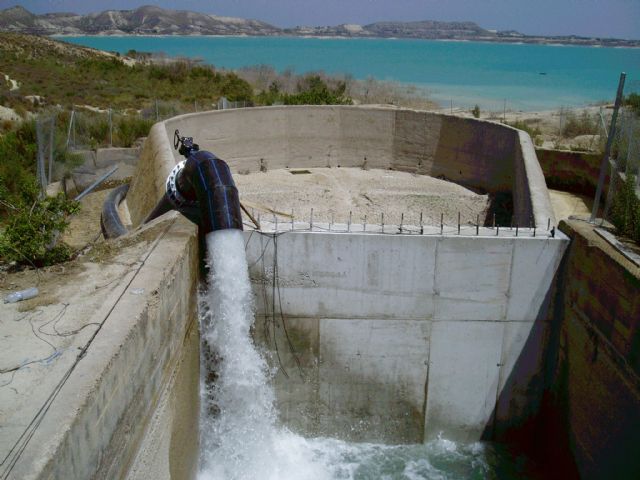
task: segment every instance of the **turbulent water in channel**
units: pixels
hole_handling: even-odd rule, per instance
[[[279,424],[275,403],[275,395],[271,382],[272,374],[265,359],[254,346],[250,332],[254,318],[250,283],[242,233],[237,230],[221,230],[208,235],[209,290],[201,303],[202,336],[207,350],[203,360],[214,365],[203,365],[203,411],[201,423],[201,454],[199,480],[224,480],[245,479],[249,480],[400,479],[474,479],[519,477],[515,462],[504,462],[504,454],[492,446],[480,443],[462,445],[443,439],[423,445],[394,446],[351,443],[329,438],[304,438]]]

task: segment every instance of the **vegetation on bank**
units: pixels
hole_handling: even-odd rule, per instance
[[[615,160],[616,169],[622,178],[622,182],[614,181],[614,189],[610,210],[610,220],[614,225],[618,233],[633,240],[640,246],[640,186],[637,180],[640,173],[640,94],[632,93],[625,97],[623,104],[626,111],[620,116],[612,151],[612,156]]]
[[[232,72],[221,72],[212,67],[198,65],[187,60],[162,65],[138,63],[128,64],[115,55],[108,55],[58,42],[43,42],[39,37],[2,33],[0,37],[0,61],[4,74],[20,82],[19,93],[5,90],[1,93],[0,102],[6,106],[38,107],[39,99],[23,101],[25,96],[43,97],[46,104],[67,107],[74,105],[88,105],[99,108],[125,109],[130,108],[140,109],[156,100],[176,100],[188,103],[199,102],[203,104],[215,103],[222,95],[232,101],[243,100],[252,101],[253,91],[250,85]]]
[[[130,62],[117,56],[43,38],[16,34],[0,33],[0,63],[2,70],[0,80],[0,104],[15,111],[23,121],[5,120],[0,123],[0,261],[43,266],[66,260],[71,256],[70,250],[57,240],[67,225],[67,216],[78,209],[77,203],[66,199],[64,195],[45,196],[37,179],[36,166],[37,146],[35,116],[54,117],[56,126],[54,155],[56,166],[63,166],[62,175],[68,174],[77,159],[67,151],[68,144],[91,148],[110,145],[128,147],[138,138],[145,136],[156,119],[199,108],[211,108],[222,96],[233,102],[241,101],[250,104],[351,104],[346,82],[333,82],[318,74],[301,77],[295,75],[295,90],[274,80],[265,91],[258,89],[234,72],[222,71],[185,59],[153,63],[143,54],[133,53],[144,61]]]
[[[600,129],[597,118],[589,114],[589,111],[583,110],[579,115],[570,110],[561,110],[561,114],[564,118],[564,123],[561,130],[562,136],[566,138],[574,138],[581,135],[595,135],[599,133]]]
[[[624,98],[623,104],[632,110],[637,114],[640,115],[640,93],[633,92],[629,94]]]
[[[36,175],[36,141],[35,122],[27,121],[0,136],[0,260],[35,266],[46,266],[69,259],[72,251],[64,244],[56,240],[59,235],[67,227],[67,216],[77,210],[79,204],[66,198],[64,194],[53,196],[43,196]],[[55,154],[61,164],[70,168],[77,164],[77,158],[65,152],[61,143],[57,141]]]
[[[541,145],[542,141],[541,137],[542,133],[538,126],[529,122],[521,120],[517,120],[513,122],[506,122],[506,124],[513,127],[524,131],[528,133],[536,145]]]
[[[631,239],[640,245],[640,200],[636,191],[636,176],[632,174],[627,174],[622,184],[617,186],[615,194],[612,200],[610,218],[618,233]]]
[[[334,86],[329,85],[317,74],[312,74],[298,79],[296,93],[288,93],[282,90],[282,86],[276,81],[272,82],[267,90],[261,92],[256,96],[257,104],[268,105],[278,104],[289,105],[349,105],[353,103],[351,98],[346,96],[346,82],[339,82]]]

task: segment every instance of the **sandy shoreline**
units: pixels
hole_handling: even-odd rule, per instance
[[[146,37],[150,38],[175,37],[246,38],[291,38],[314,39],[345,40],[400,40],[446,42],[461,42],[495,44],[516,45],[539,45],[557,47],[612,48],[635,49],[640,48],[640,45],[610,45],[605,42],[598,42],[596,38],[593,43],[578,43],[570,41],[562,42],[557,39],[531,38],[501,38],[497,39],[485,38],[423,38],[401,37],[355,36],[336,35],[274,34],[257,35],[247,34],[175,34],[127,33],[119,31],[117,32],[102,32],[94,35],[85,33],[56,33],[46,35],[52,38],[79,37],[88,37],[92,36],[101,37]],[[605,39],[615,41],[619,39]]]

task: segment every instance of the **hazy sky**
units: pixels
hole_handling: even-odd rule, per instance
[[[132,9],[138,6],[152,4],[167,8],[190,10],[220,15],[259,19],[281,27],[304,25],[314,26],[347,23],[365,24],[381,20],[442,20],[446,21],[463,20],[475,21],[484,28],[501,30],[514,29],[527,34],[602,36],[611,37],[640,39],[640,0],[183,0],[179,2],[162,0],[0,0],[0,9],[20,4],[34,13],[61,11],[80,13],[96,12],[108,9]]]

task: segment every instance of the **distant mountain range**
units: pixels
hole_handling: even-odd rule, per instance
[[[405,22],[385,21],[366,25],[344,24],[335,26],[280,28],[261,21],[211,15],[187,11],[163,9],[155,6],[145,6],[132,10],[111,10],[85,15],[70,13],[55,13],[36,15],[19,6],[0,11],[0,30],[42,35],[235,35],[258,36],[296,36],[396,38],[465,40],[474,40],[498,42],[557,43],[583,45],[640,46],[640,40],[607,39],[570,36],[528,36],[515,31],[494,31],[485,29],[472,22],[451,22],[425,21]]]

